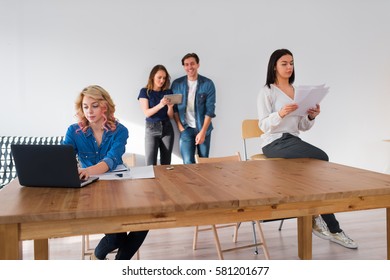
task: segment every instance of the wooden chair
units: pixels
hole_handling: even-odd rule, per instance
[[[277,160],[281,158],[267,158],[264,154],[260,153],[252,155],[248,158],[247,145],[247,140],[249,139],[256,138],[260,138],[260,137],[263,133],[263,132],[259,127],[259,120],[257,119],[244,119],[242,123],[242,134],[243,144],[244,150],[245,160]],[[284,219],[282,219],[278,230],[280,231],[281,230],[283,225]]]
[[[90,243],[90,236],[88,235],[82,235],[82,253],[81,258],[84,259],[87,257],[89,258],[93,253],[95,248],[92,247]],[[136,159],[135,154],[131,153],[125,153],[122,158],[123,162],[129,167],[135,166],[136,164]],[[139,250],[138,250],[135,257],[138,261],[140,257],[140,255]],[[110,253],[110,254],[117,253],[117,250],[115,250]]]
[[[260,154],[255,154],[251,156],[248,159],[247,144],[247,140],[253,138],[260,138],[260,137],[263,133],[260,129],[258,124],[260,120],[256,119],[244,119],[242,123],[242,135],[244,150],[245,160],[251,159],[252,160],[264,160],[268,159],[264,154],[258,153]]]
[[[193,242],[193,250],[196,250],[198,235],[199,231],[212,231],[213,233],[215,244],[217,251],[219,259],[223,260],[223,253],[225,252],[232,251],[245,248],[256,247],[255,251],[256,255],[258,253],[257,248],[258,246],[262,248],[266,259],[269,259],[269,253],[265,243],[264,235],[259,221],[252,221],[253,232],[254,242],[251,244],[222,250],[217,230],[223,228],[230,227],[234,227],[233,242],[235,243],[237,242],[238,230],[241,223],[237,223],[220,225],[212,225],[209,227],[201,228],[198,226],[195,227]],[[195,159],[197,164],[206,163],[218,162],[229,161],[242,161],[239,153],[231,156],[208,158],[202,158],[195,154]],[[259,242],[257,242],[255,225],[257,226],[259,234]]]

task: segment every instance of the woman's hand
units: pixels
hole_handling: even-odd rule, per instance
[[[294,111],[298,108],[298,105],[295,103],[290,104],[286,105],[278,112],[280,117],[283,118],[287,115]]]
[[[90,177],[89,173],[86,168],[79,168],[79,178],[82,180],[86,180]]]
[[[166,97],[165,97],[161,99],[159,105],[160,105],[160,109],[161,109],[167,105],[172,105],[170,99]]]
[[[320,113],[320,106],[318,103],[315,108],[310,108],[307,112],[310,120],[314,120]]]
[[[167,103],[168,108],[173,108],[174,104],[169,101],[169,103]]]

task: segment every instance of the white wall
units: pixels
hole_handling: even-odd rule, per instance
[[[149,72],[155,64],[165,64],[173,79],[185,74],[179,61],[187,52],[197,52],[201,60],[200,73],[213,79],[217,89],[217,116],[214,121],[211,156],[224,155],[243,150],[239,131],[243,118],[257,118],[256,97],[260,88],[265,82],[266,68],[270,54],[277,48],[289,48],[294,54],[296,66],[296,84],[310,84],[327,83],[332,89],[322,104],[322,112],[313,130],[302,134],[302,138],[322,148],[329,154],[331,161],[382,172],[389,170],[390,144],[381,140],[390,139],[389,114],[390,33],[389,0],[360,1],[260,0],[200,0],[196,1],[178,0],[98,0],[0,0],[0,135],[63,135],[69,124],[75,122],[73,105],[76,95],[88,84],[98,84],[109,90],[117,105],[117,116],[130,130],[128,151],[143,155],[144,118],[136,98],[140,88],[145,85]],[[175,157],[175,162],[180,163],[180,159]]]

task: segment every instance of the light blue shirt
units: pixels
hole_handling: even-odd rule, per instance
[[[74,148],[81,166],[83,168],[89,167],[97,164],[103,160],[108,166],[110,171],[116,168],[118,164],[123,164],[122,156],[125,152],[125,148],[128,137],[128,129],[123,125],[117,122],[117,126],[115,131],[105,130],[104,131],[101,143],[99,147],[91,129],[89,127],[85,133],[81,130],[79,124],[72,124],[68,129],[64,140],[62,144],[72,145]]]

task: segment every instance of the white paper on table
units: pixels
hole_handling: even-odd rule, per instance
[[[155,178],[154,170],[152,165],[148,166],[141,166],[131,167],[130,170],[121,172],[108,172],[103,174],[97,175],[95,176],[99,177],[99,180],[114,180],[135,179],[142,179]]]
[[[298,109],[289,114],[292,115],[296,115],[303,116],[307,115],[307,111],[311,108],[315,108],[317,104],[319,104],[327,94],[329,92],[329,88],[324,85],[311,86],[309,85],[304,85],[296,87],[294,97],[294,103],[298,104]]]
[[[115,169],[109,172],[109,173],[116,172],[121,172],[128,171],[129,169],[126,164],[119,164]]]

